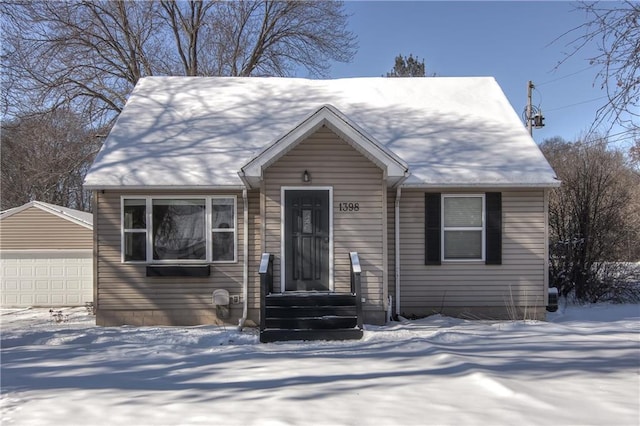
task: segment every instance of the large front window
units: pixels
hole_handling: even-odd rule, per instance
[[[206,226],[205,213],[206,205],[205,200],[173,199],[153,199],[152,203],[153,243],[153,260],[206,260]]]
[[[484,195],[442,195],[442,211],[443,225],[442,230],[443,260],[484,260]]]
[[[204,261],[219,262],[236,262],[236,198],[227,196],[196,198],[170,198],[166,197],[122,198],[122,244],[123,262],[134,261],[153,263],[168,263]]]

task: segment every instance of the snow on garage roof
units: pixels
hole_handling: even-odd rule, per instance
[[[408,165],[410,175],[402,186],[437,187],[450,186],[558,186],[555,174],[523,125],[495,80],[490,77],[366,78],[319,80],[292,78],[203,77],[148,77],[140,80],[99,153],[85,180],[87,189],[130,188],[190,188],[243,187],[238,172],[268,147],[285,136],[325,105],[330,105],[352,123],[367,132],[371,139]]]

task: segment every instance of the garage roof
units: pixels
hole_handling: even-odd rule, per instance
[[[55,215],[90,229],[93,229],[93,215],[90,213],[56,205],[37,201],[32,201],[21,206],[10,209],[0,212],[0,220],[8,218],[29,208],[34,207]]]

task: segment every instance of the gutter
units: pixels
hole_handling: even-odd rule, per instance
[[[243,257],[243,311],[242,316],[239,320],[238,328],[241,332],[248,317],[248,287],[249,249],[248,245],[249,241],[249,230],[248,201],[247,189],[246,188],[242,190],[243,204]]]
[[[401,188],[400,186],[396,188],[395,209],[395,278],[395,288],[396,310],[396,315],[400,315],[400,210]]]
[[[226,191],[237,191],[247,188],[243,185],[108,185],[86,184],[82,186],[87,190],[98,191],[123,191],[134,190],[157,191],[171,191],[176,192],[184,190],[193,191],[217,191],[221,190]]]
[[[561,186],[561,182],[559,180],[555,182],[542,182],[528,183],[524,182],[516,183],[503,182],[505,183],[489,182],[477,182],[429,183],[420,182],[412,183],[403,183],[402,187],[406,188],[419,189],[448,188],[552,188]]]

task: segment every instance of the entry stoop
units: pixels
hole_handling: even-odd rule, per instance
[[[260,332],[260,341],[264,343],[279,341],[302,340],[356,340],[362,338],[364,332],[358,325],[358,312],[356,296],[350,293],[295,292],[280,294],[268,294],[264,300],[264,326]]]

